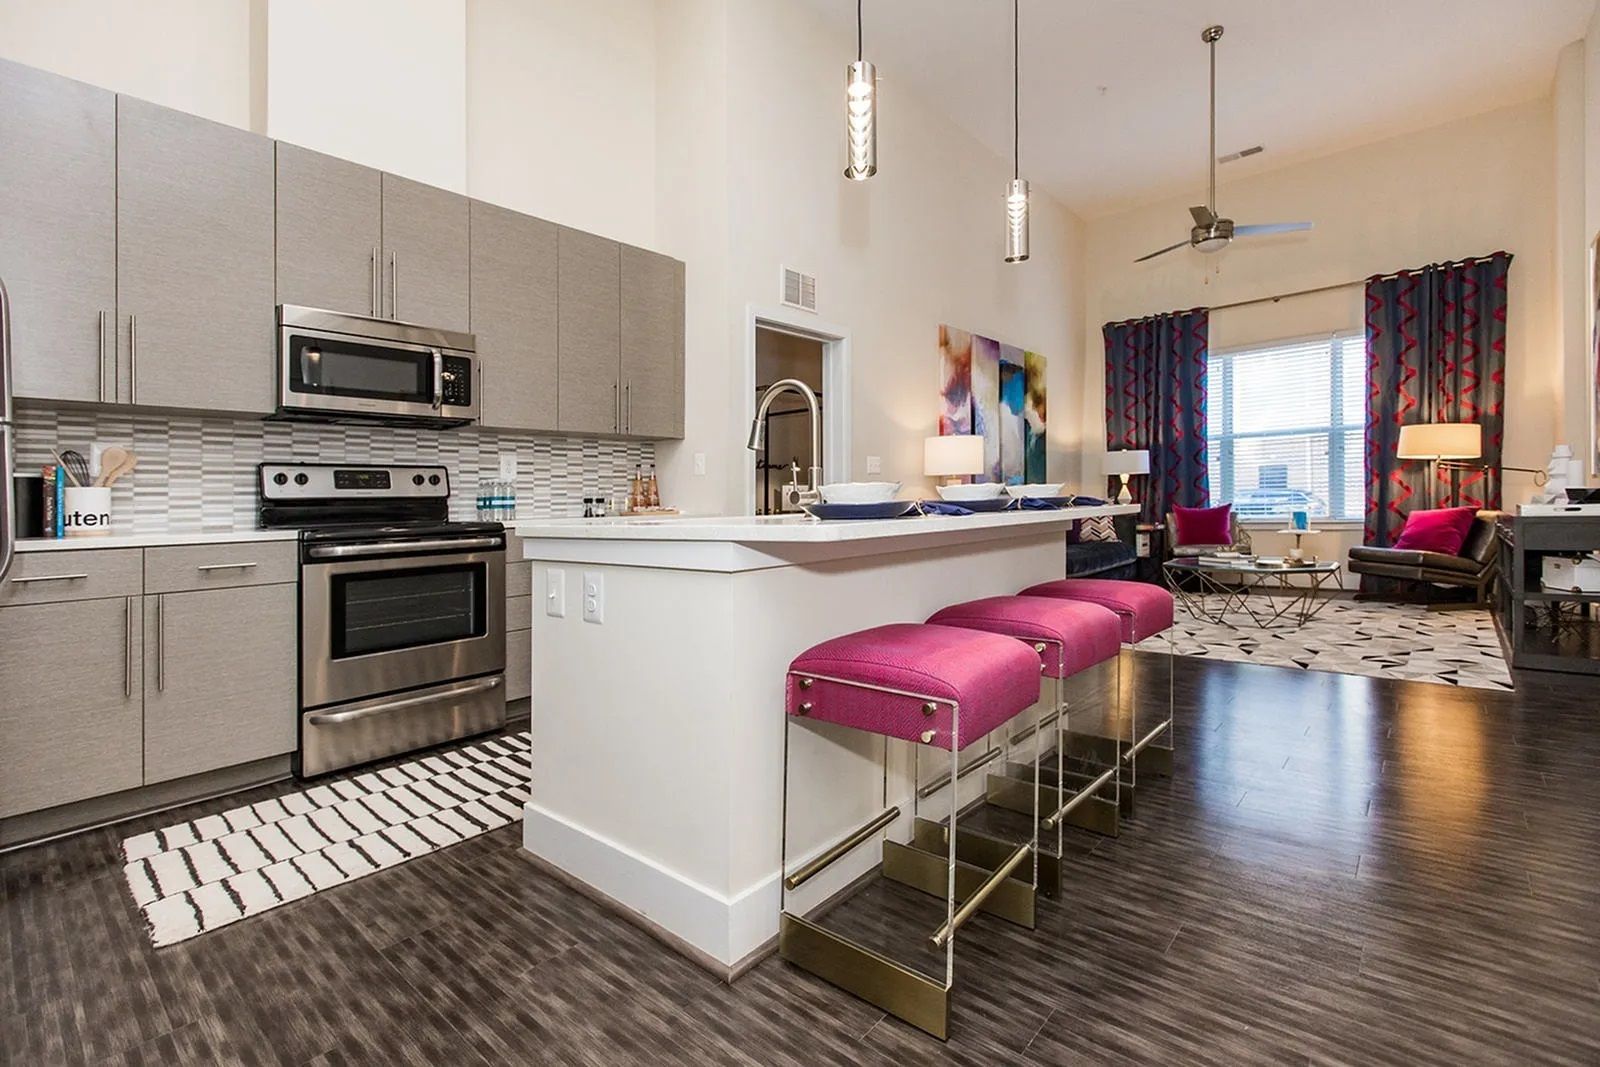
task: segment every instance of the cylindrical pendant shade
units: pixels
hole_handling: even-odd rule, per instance
[[[862,181],[876,174],[876,135],[875,66],[870,62],[859,60],[847,66],[847,165],[843,174],[850,180]]]
[[[1029,185],[1026,179],[1014,178],[1009,182],[1006,200],[1006,243],[1005,262],[1026,261],[1029,257]]]
[[[984,449],[984,438],[976,435],[946,435],[925,438],[925,452],[924,473],[929,477],[970,475],[982,473],[985,468]]]

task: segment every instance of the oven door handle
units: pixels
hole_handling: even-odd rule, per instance
[[[503,676],[498,675],[472,681],[444,690],[437,690],[375,705],[338,711],[326,711],[314,712],[306,716],[306,724],[312,726],[339,725],[423,704],[472,695],[498,688],[503,682]]]
[[[312,559],[328,559],[355,558],[404,552],[428,552],[442,550],[458,550],[496,548],[504,547],[500,537],[484,537],[375,542],[349,545],[313,546],[307,552]]]

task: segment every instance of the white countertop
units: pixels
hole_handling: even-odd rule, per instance
[[[259,529],[234,530],[163,531],[155,532],[114,532],[108,535],[59,538],[36,538],[20,539],[16,545],[17,552],[59,551],[85,549],[116,549],[297,540],[300,531],[292,529],[267,530]]]
[[[758,544],[782,543],[803,544],[854,542],[987,530],[1051,528],[1091,516],[1137,514],[1139,505],[1107,504],[1042,510],[978,513],[965,516],[918,516],[887,520],[819,521],[806,516],[739,516],[528,520],[514,524],[511,535],[529,540],[676,541]]]

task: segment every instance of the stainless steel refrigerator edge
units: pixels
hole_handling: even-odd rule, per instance
[[[14,527],[14,486],[13,477],[15,468],[12,381],[11,326],[10,300],[2,278],[0,280],[0,580],[3,580],[11,565],[15,551],[16,533]]]

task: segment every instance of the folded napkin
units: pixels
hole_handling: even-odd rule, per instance
[[[919,506],[923,514],[958,516],[973,515],[974,511],[950,502],[929,500],[920,502]]]
[[[1102,506],[1108,503],[1106,499],[1083,495],[1076,495],[1071,498],[1070,504],[1074,506]]]
[[[1021,502],[1022,508],[1032,510],[1058,510],[1058,505],[1047,500],[1029,497],[1024,497]]]

